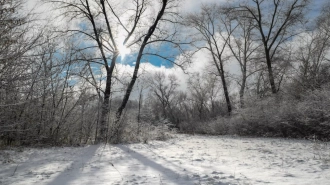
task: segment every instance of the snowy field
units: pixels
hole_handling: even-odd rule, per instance
[[[205,184],[225,185],[234,184],[243,185],[247,184],[312,185],[330,185],[330,143],[296,140],[246,138],[223,136],[219,137],[213,136],[201,136],[177,135],[167,141],[151,141],[147,144],[107,145],[95,145],[83,147],[58,147],[43,149],[37,149],[29,148],[0,151],[0,184],[27,185],[31,184],[46,185],[76,185],[105,184],[109,185],[134,184],[157,185],[182,185]]]

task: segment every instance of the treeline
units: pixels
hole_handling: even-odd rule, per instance
[[[62,29],[49,25],[39,25],[35,14],[22,12],[23,0],[3,1],[0,7],[0,61],[0,145],[30,145],[45,144],[60,145],[64,144],[75,145],[98,142],[121,142],[146,141],[151,138],[165,138],[167,129],[173,129],[185,133],[220,134],[235,134],[239,135],[329,139],[330,133],[330,57],[330,5],[326,4],[313,22],[308,22],[309,2],[304,0],[231,2],[227,4],[203,5],[197,12],[185,14],[178,12],[179,0],[164,0],[155,6],[152,2],[140,0],[130,1],[127,7],[128,11],[118,9],[120,5],[103,0],[97,1],[58,1],[52,5],[66,17],[68,21],[79,21],[72,27]],[[203,63],[207,66],[203,71],[196,73],[189,73],[189,78],[185,82],[169,70],[154,72],[139,70],[141,61],[147,60],[147,56],[158,57],[182,68],[188,69],[191,61]],[[120,66],[120,47],[127,47],[137,54],[132,72],[122,70]],[[201,61],[195,61],[194,53],[203,52],[209,54]],[[173,48],[173,53],[163,52],[157,48]],[[160,7],[157,11],[148,11],[155,7]],[[185,88],[180,87],[183,82]]]
[[[205,50],[209,55],[209,66],[203,72],[191,75],[187,82],[188,88],[186,92],[179,92],[172,96],[173,102],[160,107],[168,109],[167,114],[163,113],[163,117],[167,117],[183,132],[213,134],[235,134],[239,135],[308,138],[328,140],[330,130],[329,111],[330,43],[330,34],[329,3],[325,4],[319,15],[312,22],[308,22],[306,16],[310,5],[308,1],[279,1],[254,1],[242,3],[236,1],[229,4],[217,5],[202,5],[199,12],[186,15],[183,24],[194,30],[190,35],[203,44],[195,47]],[[233,63],[237,63],[236,70],[241,72],[237,75],[231,67]],[[154,89],[159,105],[164,105]],[[158,85],[160,89],[165,85]]]

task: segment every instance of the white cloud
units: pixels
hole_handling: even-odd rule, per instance
[[[144,73],[148,74],[152,73],[156,71],[161,71],[167,74],[174,74],[178,77],[180,85],[180,89],[184,90],[188,88],[186,82],[188,80],[189,76],[180,69],[176,67],[169,69],[165,68],[164,66],[160,67],[154,66],[149,63],[142,63],[140,67],[140,73]],[[194,55],[193,61],[187,69],[186,72],[190,73],[201,72],[206,68],[211,66],[209,62],[211,59],[207,50],[201,50]],[[228,1],[224,0],[202,0],[198,1],[194,0],[183,0],[180,6],[180,10],[185,13],[197,11],[200,7],[202,3],[208,4],[209,3],[224,3]],[[61,13],[58,11],[54,13],[52,9],[50,4],[40,4],[40,0],[30,0],[26,1],[28,10],[29,9],[35,8],[36,12],[39,12],[45,15],[51,17]],[[119,76],[124,77],[123,79],[129,80],[134,71],[134,67],[129,65],[125,64],[118,63],[116,69]],[[236,61],[227,61],[225,67],[230,73],[234,73],[236,75],[240,74],[238,65]],[[153,14],[158,12],[158,7],[155,6],[151,11]],[[122,3],[127,1],[120,1],[121,3],[117,7],[125,7]],[[131,54],[137,50],[135,49]],[[134,93],[132,97],[134,99]],[[55,24],[60,24],[59,22]],[[78,22],[74,23],[77,24]],[[122,37],[121,35],[118,36]]]
[[[202,4],[217,3],[224,3],[227,1],[225,0],[198,0],[200,1],[192,0],[183,0],[182,5],[181,3],[182,11],[185,13],[191,12],[199,10],[199,8],[200,8]]]

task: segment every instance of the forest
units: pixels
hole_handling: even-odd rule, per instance
[[[293,0],[250,0],[214,1],[214,3],[202,3],[192,9],[187,8],[193,1],[171,0],[42,0],[38,1],[8,0],[0,0],[0,148],[6,146],[75,146],[98,143],[124,143],[147,142],[154,139],[166,140],[172,133],[311,139],[325,141],[330,140],[330,3],[325,1]]]

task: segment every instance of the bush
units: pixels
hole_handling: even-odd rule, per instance
[[[302,93],[301,99],[295,99],[291,96],[287,94],[279,94],[269,97],[261,99],[251,99],[246,102],[246,108],[238,110],[230,117],[220,117],[214,120],[203,122],[194,122],[181,124],[184,129],[181,130],[187,133],[210,134],[226,134],[246,136],[267,137],[303,138],[314,138],[322,140],[330,140],[330,84],[316,90]]]
[[[233,124],[231,127],[231,133],[240,135],[261,136],[304,138],[316,137],[319,139],[330,140],[330,87],[329,85],[319,89],[303,93],[301,100],[291,99],[286,95],[280,94],[273,97],[269,97],[259,101],[254,101],[247,106],[248,108],[240,110],[238,114],[234,117],[235,121],[230,120]]]
[[[144,122],[139,123],[134,119],[128,119],[128,120],[124,122],[120,131],[120,142],[125,143],[132,143],[141,142],[146,143],[150,140],[166,140],[170,138],[171,138],[171,134],[175,132],[175,130],[169,128],[169,126],[165,124],[161,124],[161,123],[156,125],[146,121]]]

